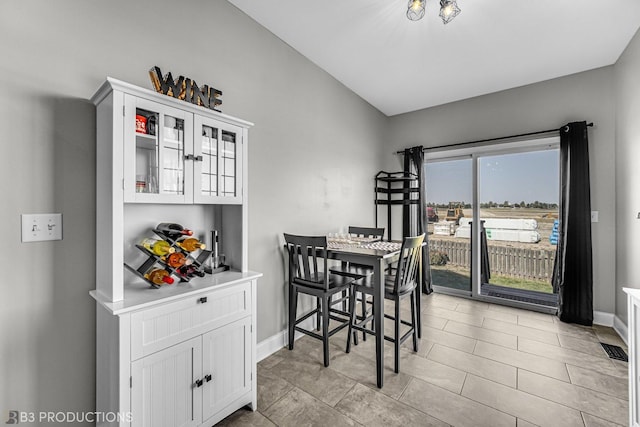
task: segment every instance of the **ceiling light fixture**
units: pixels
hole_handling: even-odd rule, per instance
[[[425,14],[425,10],[426,0],[409,0],[407,14],[407,18],[413,21],[420,20]]]
[[[441,7],[439,15],[443,21],[444,25],[448,23],[456,17],[461,11],[457,4],[455,0],[440,0],[440,5]]]
[[[440,11],[439,15],[443,21],[444,25],[448,23],[456,17],[461,11],[456,2],[456,0],[440,0]],[[407,18],[413,21],[421,20],[425,14],[426,0],[409,0],[407,10]]]

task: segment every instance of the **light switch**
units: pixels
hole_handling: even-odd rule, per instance
[[[50,214],[21,214],[22,232],[22,242],[34,242],[41,241],[62,240],[62,214],[58,213],[54,213]]]
[[[591,211],[591,222],[594,223],[598,223],[599,221],[599,211]]]

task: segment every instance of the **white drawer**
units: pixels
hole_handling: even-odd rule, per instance
[[[131,316],[131,361],[137,359],[227,324],[251,314],[251,283],[248,282],[226,288],[192,296],[176,301],[155,307],[134,312]]]

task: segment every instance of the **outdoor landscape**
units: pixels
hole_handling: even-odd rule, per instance
[[[530,219],[535,220],[537,224],[536,231],[541,239],[537,242],[526,242],[487,240],[490,276],[489,283],[497,285],[548,293],[552,293],[551,277],[556,246],[549,241],[557,215],[557,206],[547,206],[538,208],[517,206],[496,206],[480,208],[480,217],[484,220],[491,218]],[[435,234],[436,222],[430,221],[428,228],[433,284],[466,290],[470,289],[470,238],[455,235],[459,225],[451,224],[451,235]],[[442,221],[447,215],[448,206],[441,206],[432,205],[433,212]],[[463,218],[471,219],[473,211],[469,208],[462,208]]]

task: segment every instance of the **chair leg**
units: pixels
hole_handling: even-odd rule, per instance
[[[418,330],[417,334],[418,338],[422,338],[422,326],[421,322],[422,316],[421,317],[422,306],[421,295],[422,297],[422,292],[421,288],[417,288],[414,292],[414,296],[416,301],[416,312],[417,330]],[[420,284],[417,286],[421,286]]]
[[[400,346],[400,323],[401,325],[400,316],[400,301],[398,297],[396,297],[395,302],[395,324],[394,349],[395,363],[394,367],[395,373],[399,373]]]
[[[351,293],[350,304],[350,312],[349,310],[350,315],[353,319],[352,322],[357,322],[356,306],[357,302],[357,293],[354,288]],[[357,331],[354,331],[353,334],[354,345],[358,345],[358,338]],[[351,300],[353,300],[353,305],[351,305]]]
[[[342,309],[343,311],[347,311],[347,300],[346,300],[348,293],[347,295],[347,290],[343,290],[345,291],[342,291]]]
[[[361,311],[363,319],[366,318],[367,304],[367,294],[363,293],[361,295]],[[366,341],[366,337],[367,333],[363,332],[362,331],[363,341]],[[362,325],[365,326],[367,325]]]
[[[322,304],[322,350],[324,357],[324,365],[325,367],[329,366],[329,303],[329,297],[325,296],[321,298]]]
[[[351,287],[349,302],[349,310],[350,316],[348,329],[346,349],[345,352],[350,354],[351,344],[351,338],[352,332],[354,337],[354,341],[357,340],[357,331],[354,332],[352,326],[356,320],[356,312],[355,307],[356,303],[355,294],[356,293],[353,287]]]
[[[289,326],[288,330],[289,346],[289,350],[293,350],[294,346],[295,336],[295,328],[297,309],[297,292],[294,286],[289,285]]]
[[[330,298],[327,296],[322,296],[322,330],[323,344],[324,362],[324,366],[327,367],[329,366],[329,310]]]
[[[317,297],[316,306],[318,312],[316,315],[316,330],[320,331],[321,329],[321,320],[320,315],[321,317],[321,301],[320,297]]]
[[[411,320],[413,331],[412,335],[413,337],[413,348],[414,352],[417,352],[419,343],[418,338],[418,325],[417,306],[416,308],[417,302],[414,294],[410,295],[411,307],[411,314],[412,318]]]

